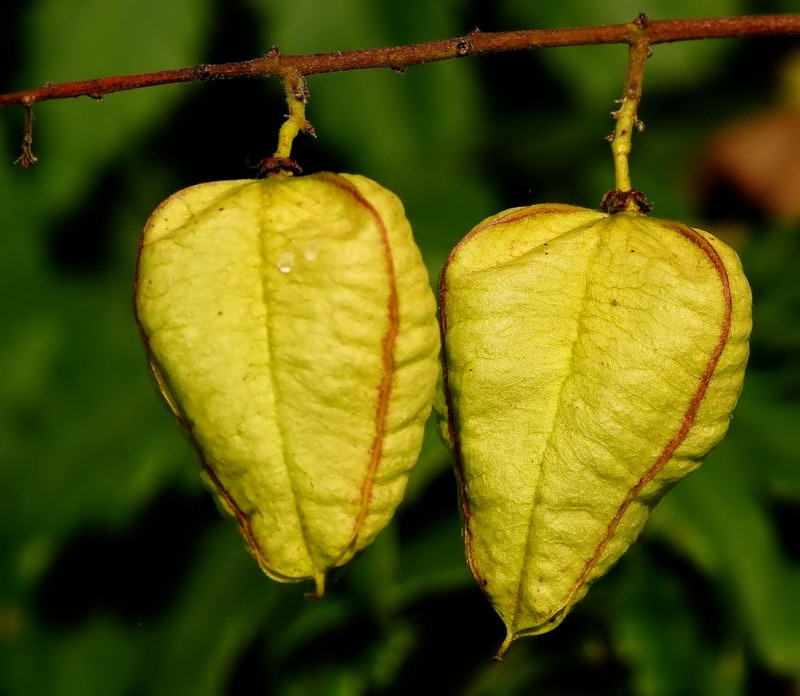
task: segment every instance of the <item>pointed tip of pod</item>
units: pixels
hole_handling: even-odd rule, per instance
[[[506,652],[513,641],[515,637],[513,633],[508,629],[506,636],[503,642],[500,646],[498,650],[493,659],[496,662],[501,662]]]
[[[322,572],[316,572],[313,578],[315,585],[314,591],[305,593],[305,597],[312,600],[316,600],[320,599],[324,596],[325,588],[325,574]]]

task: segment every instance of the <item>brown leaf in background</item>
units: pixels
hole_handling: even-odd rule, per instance
[[[739,193],[753,206],[767,215],[794,220],[800,219],[800,110],[793,108],[780,108],[769,110],[724,127],[712,140],[701,169],[701,187],[704,191],[704,198],[710,192],[722,189]]]
[[[713,208],[717,197],[724,197],[723,206],[738,202],[730,198],[736,194],[742,198],[734,208],[748,208],[762,214],[786,220],[800,220],[800,53],[793,53],[786,58],[777,76],[779,99],[777,105],[724,125],[711,138],[700,165],[700,188],[705,206]]]

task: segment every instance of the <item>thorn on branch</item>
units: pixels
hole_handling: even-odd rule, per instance
[[[24,105],[25,111],[25,119],[24,132],[21,155],[13,162],[27,169],[38,162],[38,158],[32,153],[33,133],[33,108],[32,103]]]

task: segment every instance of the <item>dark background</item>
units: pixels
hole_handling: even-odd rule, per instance
[[[647,67],[641,116],[647,128],[633,140],[632,178],[656,206],[653,214],[708,229],[738,249],[753,288],[755,322],[749,373],[727,437],[698,472],[679,485],[656,509],[641,539],[553,633],[515,643],[501,665],[491,661],[504,629],[465,568],[450,459],[431,428],[397,517],[364,554],[333,576],[322,602],[304,600],[305,586],[275,584],[260,573],[230,520],[223,518],[199,480],[194,455],[150,382],[132,314],[131,287],[138,235],[152,208],[177,189],[208,180],[253,177],[252,165],[272,153],[285,107],[277,80],[170,86],[105,97],[38,104],[33,147],[41,162],[28,172],[13,166],[22,138],[22,109],[0,112],[0,695],[267,694],[488,694],[797,695],[800,683],[800,210],[777,204],[771,194],[800,173],[800,157],[781,160],[800,140],[800,40],[763,39],[658,45]],[[507,207],[550,201],[595,207],[614,179],[606,136],[624,78],[625,46],[556,49],[467,59],[411,68],[402,76],[388,70],[311,76],[309,114],[319,138],[300,137],[293,152],[306,171],[362,172],[402,198],[433,280],[453,244],[482,219]],[[599,3],[583,0],[559,5],[521,0],[374,3],[367,0],[118,0],[32,0],[6,9],[0,27],[0,91],[11,91],[59,81],[253,58],[277,43],[286,54],[381,46],[459,36],[476,27],[486,31],[631,21],[642,10],[653,19],[793,11],[794,1],[700,0]],[[754,138],[753,160],[729,153]]]

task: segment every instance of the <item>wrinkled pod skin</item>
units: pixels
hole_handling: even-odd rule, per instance
[[[442,343],[443,379],[436,405],[442,436],[452,448],[460,487],[467,559],[474,576],[505,623],[508,633],[499,655],[518,637],[545,632],[557,626],[594,580],[606,572],[637,537],[654,505],[670,487],[693,470],[723,437],[742,386],[751,322],[751,294],[736,253],[708,233],[677,223],[626,212],[611,214],[564,205],[538,205],[506,211],[479,224],[453,249],[442,272],[439,304]]]
[[[141,239],[135,283],[135,311],[155,379],[170,408],[185,427],[200,454],[204,476],[224,508],[236,518],[251,553],[268,577],[285,582],[314,579],[317,596],[323,593],[325,573],[367,546],[392,517],[420,448],[424,423],[430,411],[438,370],[439,333],[428,276],[399,199],[372,181],[361,176],[321,173],[316,175],[205,183],[175,193],[152,214]]]

